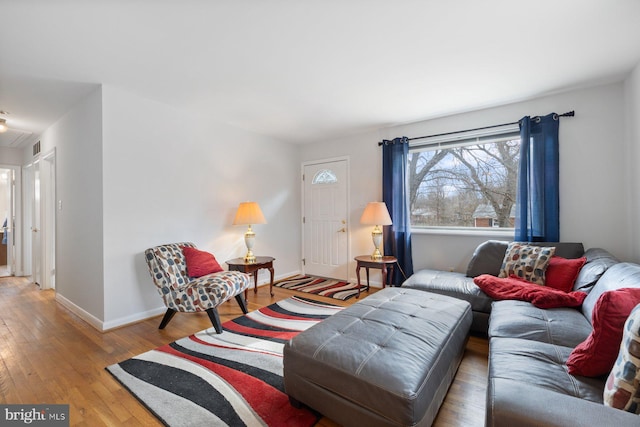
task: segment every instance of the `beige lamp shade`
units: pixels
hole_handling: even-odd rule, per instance
[[[257,202],[242,202],[239,206],[234,219],[233,225],[240,225],[263,224],[267,224],[266,220]]]
[[[252,251],[255,240],[255,234],[252,229],[252,224],[266,224],[266,220],[257,202],[242,202],[239,206],[232,225],[248,225],[248,228],[244,236],[245,244],[247,248],[247,252],[244,258],[245,263],[251,264],[256,262],[256,258]]]
[[[385,203],[383,202],[369,202],[365,208],[360,220],[360,223],[366,225],[391,225],[392,221]]]
[[[391,225],[392,221],[385,203],[383,202],[369,202],[365,208],[360,220],[361,224],[368,225],[373,225],[375,226],[372,232],[372,238],[375,249],[371,257],[375,261],[381,260],[383,256],[379,248],[382,242],[382,231],[380,228],[381,225]]]

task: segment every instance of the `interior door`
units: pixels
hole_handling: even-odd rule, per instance
[[[14,247],[14,242],[15,204],[14,200],[15,188],[14,169],[0,169],[0,206],[3,206],[0,210],[0,226],[3,232],[0,250],[0,276],[9,276],[15,274]]]
[[[348,221],[348,165],[347,159],[309,164],[303,165],[304,186],[303,197],[304,201],[303,226],[304,271],[307,274],[343,280],[348,280],[348,266],[349,262],[348,245],[349,226]]]
[[[38,285],[42,285],[42,242],[40,229],[41,227],[41,193],[40,188],[41,184],[40,175],[40,166],[39,162],[35,162],[32,167],[33,179],[32,183],[33,187],[32,210],[31,241],[32,257],[31,255],[32,281]]]
[[[39,163],[40,193],[40,237],[41,247],[40,251],[41,261],[41,289],[55,289],[55,263],[56,199],[55,190],[56,186],[55,173],[55,151],[43,156]]]

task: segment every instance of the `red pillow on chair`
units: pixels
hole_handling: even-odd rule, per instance
[[[190,247],[183,247],[182,250],[186,260],[187,273],[190,278],[195,278],[222,271],[223,269],[216,260],[213,254]]]

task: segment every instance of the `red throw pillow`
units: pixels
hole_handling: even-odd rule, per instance
[[[553,256],[550,261],[546,271],[546,279],[545,286],[561,290],[565,292],[571,292],[580,271],[586,262],[586,258],[568,259],[557,256]]]
[[[219,272],[223,270],[215,258],[213,254],[190,247],[183,247],[182,251],[185,257],[187,272],[190,278],[195,278],[214,273]]]
[[[489,275],[481,275],[474,278],[474,283],[484,292],[493,299],[500,300],[518,300],[530,302],[534,305],[539,308],[576,307],[581,306],[587,294],[583,292],[572,292],[568,293],[552,288],[531,283],[513,275],[507,278],[500,278]]]
[[[590,335],[572,351],[566,363],[570,374],[594,377],[608,374],[612,369],[619,351],[625,322],[633,308],[640,303],[640,288],[624,288],[616,290],[604,292],[595,304],[592,316],[592,323],[593,329]]]

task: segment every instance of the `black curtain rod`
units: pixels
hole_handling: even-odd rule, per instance
[[[423,136],[411,138],[408,138],[408,141],[430,138],[435,137],[444,136],[468,132],[482,130],[499,127],[518,124],[519,120],[515,122],[506,123],[495,125],[475,128],[471,129],[442,133]],[[575,116],[575,111],[571,111],[555,116],[559,117],[571,117]],[[384,142],[378,142],[379,147],[384,144]],[[531,119],[539,118],[539,116],[536,116]]]

